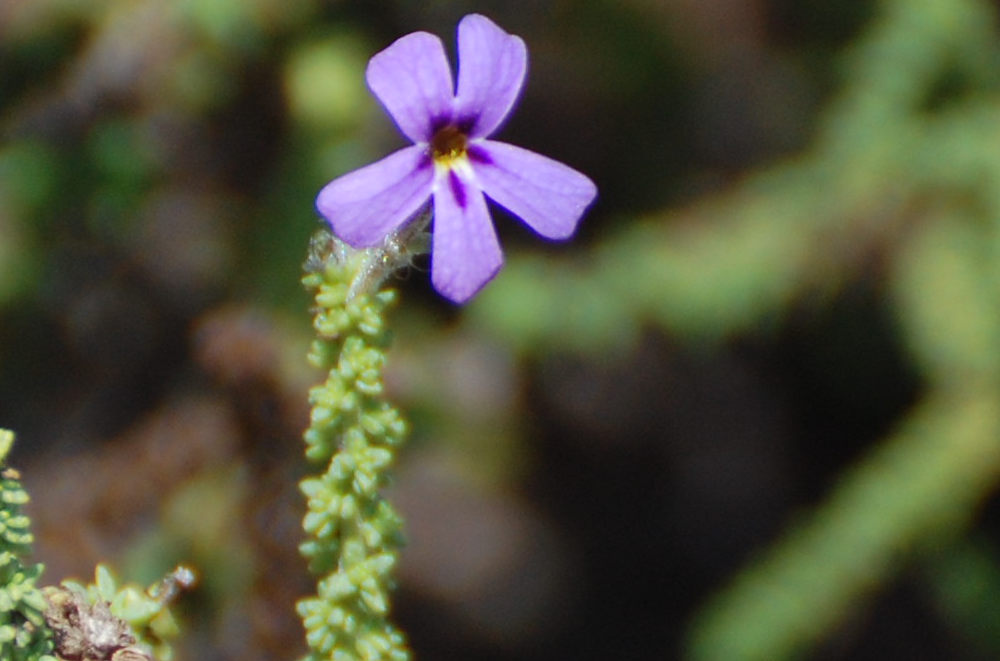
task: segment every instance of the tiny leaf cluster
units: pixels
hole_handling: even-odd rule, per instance
[[[107,621],[106,626],[109,630],[120,624],[127,635],[119,637],[125,641],[120,648],[151,654],[158,661],[172,661],[174,654],[168,639],[176,637],[180,630],[169,607],[179,587],[188,587],[193,580],[187,582],[177,579],[178,575],[189,575],[191,570],[180,567],[153,586],[145,590],[134,584],[121,585],[107,565],[99,564],[95,570],[95,583],[86,586],[74,581],[64,581],[61,588],[49,588],[49,602],[53,603],[53,596],[60,596],[61,601],[66,601],[65,595],[69,595],[80,603],[75,607],[82,613],[87,614],[91,622]],[[84,628],[91,632],[98,628],[92,624]]]

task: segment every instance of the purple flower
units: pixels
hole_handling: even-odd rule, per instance
[[[458,304],[467,301],[495,276],[504,261],[483,194],[516,215],[541,236],[552,240],[571,237],[582,215],[596,196],[596,186],[586,176],[556,161],[515,146],[487,139],[508,115],[523,86],[527,67],[527,50],[521,38],[508,34],[484,16],[474,14],[464,17],[458,25],[459,70],[457,92],[441,40],[431,34],[419,31],[402,37],[370,59],[366,74],[368,85],[412,144],[377,162],[333,180],[322,189],[315,204],[339,238],[357,249],[379,244],[433,198],[432,283],[440,293]]]

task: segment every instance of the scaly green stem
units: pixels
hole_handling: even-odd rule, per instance
[[[21,485],[19,473],[6,465],[7,456],[14,441],[14,433],[0,428],[0,659],[15,661],[56,661],[49,653],[53,650],[51,635],[43,615],[47,605],[41,590],[35,585],[43,570],[42,564],[24,564],[30,552],[33,537],[30,531],[30,519],[22,511],[22,506],[30,500]]]
[[[401,519],[380,493],[388,481],[388,473],[407,429],[398,411],[385,399],[382,373],[388,339],[383,315],[395,299],[395,291],[370,292],[394,266],[399,254],[385,247],[356,251],[324,232],[314,240],[303,283],[315,296],[313,325],[317,335],[308,358],[313,365],[329,372],[326,381],[310,390],[311,420],[305,435],[307,459],[326,468],[324,473],[305,478],[299,485],[309,504],[303,525],[308,537],[300,547],[318,581],[317,595],[298,601],[298,611],[303,620],[310,652],[305,660],[368,661],[403,661],[410,658],[403,635],[389,623],[389,594],[394,585],[393,575],[401,540]]]

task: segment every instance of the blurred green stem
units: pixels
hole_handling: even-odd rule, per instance
[[[790,658],[833,628],[857,599],[895,575],[898,555],[929,536],[950,532],[962,526],[1000,476],[1000,391],[992,387],[938,393],[917,408],[899,430],[841,482],[822,507],[786,537],[703,610],[695,622],[688,657],[694,660],[771,661]]]

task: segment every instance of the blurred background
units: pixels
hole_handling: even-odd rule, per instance
[[[313,589],[299,554],[306,390],[323,377],[306,367],[310,301],[298,283],[310,236],[319,226],[312,199],[324,183],[406,144],[364,85],[367,58],[403,34],[420,29],[439,34],[453,54],[455,25],[465,13],[482,12],[529,44],[530,72],[523,98],[499,138],[566,162],[596,180],[601,194],[572,243],[546,245],[501,211],[493,210],[508,260],[503,272],[469,307],[455,308],[432,292],[425,260],[389,283],[401,290],[387,380],[413,427],[391,495],[408,522],[395,614],[419,659],[990,659],[1000,654],[1000,230],[1000,46],[995,3],[984,0],[576,0],[528,1],[395,0],[0,0],[0,424],[19,433],[13,461],[23,472],[47,581],[91,577],[96,561],[109,560],[123,579],[149,584],[182,561],[198,568],[203,582],[178,606],[185,631],[177,657],[202,661],[291,659],[305,650],[293,602]]]

